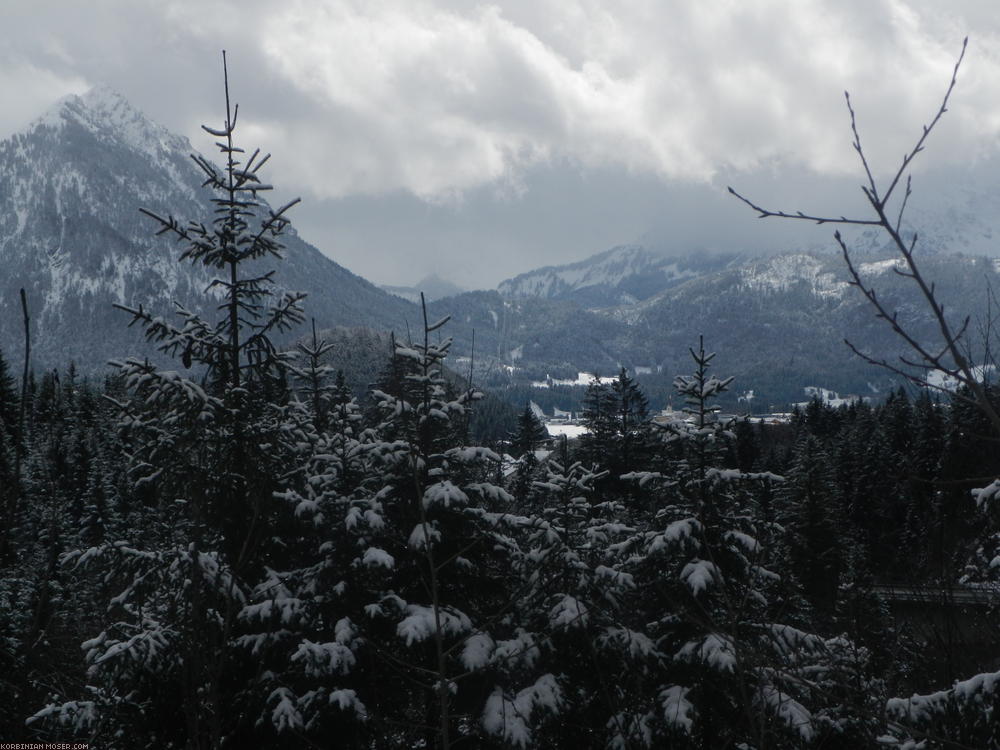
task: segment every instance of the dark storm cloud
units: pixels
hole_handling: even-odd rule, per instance
[[[565,262],[650,232],[665,244],[706,247],[733,242],[755,247],[793,240],[782,230],[759,231],[746,215],[720,195],[727,180],[769,186],[779,192],[801,178],[855,174],[841,92],[852,90],[877,169],[893,167],[915,130],[933,112],[966,32],[974,35],[954,103],[925,164],[966,163],[993,152],[1000,123],[1000,25],[989,2],[815,1],[787,0],[611,3],[599,0],[511,2],[280,2],[8,2],[0,42],[0,130],[12,132],[61,95],[103,82],[117,89],[156,120],[189,136],[196,148],[210,149],[197,126],[220,119],[219,49],[229,50],[234,91],[243,108],[243,138],[275,153],[272,176],[284,193],[304,195],[297,222],[304,235],[351,269],[379,281],[404,283],[433,270],[466,284],[491,284],[512,273],[545,263]]]

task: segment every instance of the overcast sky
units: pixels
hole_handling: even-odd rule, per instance
[[[540,265],[570,262],[618,244],[645,238],[675,249],[778,245],[790,241],[787,230],[765,226],[720,192],[732,182],[764,199],[795,200],[795,208],[854,205],[858,166],[851,147],[842,91],[850,89],[876,169],[892,168],[939,102],[966,33],[971,40],[953,105],[923,164],[962,165],[995,155],[1000,129],[1000,17],[994,0],[631,0],[519,0],[514,2],[337,0],[117,0],[6,0],[0,40],[0,135],[17,131],[60,97],[102,83],[116,89],[153,118],[210,151],[198,125],[221,121],[220,49],[228,49],[233,96],[241,103],[242,140],[273,152],[271,178],[284,196],[301,195],[305,203],[292,217],[302,235],[340,263],[378,283],[407,284],[432,271],[467,287],[484,286]]]

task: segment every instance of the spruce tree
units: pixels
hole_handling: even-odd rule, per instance
[[[622,475],[646,468],[650,454],[650,437],[648,421],[648,400],[634,381],[622,367],[617,377],[609,384],[595,379],[589,387],[584,399],[583,421],[589,432],[581,436],[579,454],[581,458],[608,471],[607,479],[601,484],[612,492],[620,492],[630,485],[621,481]]]
[[[616,422],[616,404],[610,387],[595,376],[588,386],[582,401],[582,421],[587,430],[580,438],[578,453],[580,459],[595,466],[605,467],[609,452],[618,433]]]
[[[804,593],[812,605],[829,617],[836,605],[839,583],[844,567],[843,552],[838,531],[844,530],[844,522],[828,456],[817,438],[806,432],[798,441],[793,456],[793,462],[778,492],[779,511],[778,520],[786,532],[791,554],[791,569],[802,584]]]
[[[10,373],[8,365],[0,350],[0,430],[13,438],[17,436],[17,432],[19,408],[19,400],[18,391],[14,378]]]
[[[516,461],[513,474],[507,486],[519,501],[525,501],[531,493],[531,484],[539,464],[536,450],[548,437],[547,430],[534,412],[529,402],[519,417],[517,431],[511,435],[510,450]]]
[[[177,326],[139,306],[124,309],[164,355],[178,358],[201,382],[142,359],[116,362],[127,391],[118,405],[134,491],[145,493],[150,504],[132,534],[72,553],[69,560],[81,569],[95,568],[116,589],[103,630],[85,644],[90,683],[88,699],[50,705],[35,717],[36,722],[51,717],[91,734],[108,747],[161,747],[170,744],[217,749],[237,731],[238,719],[230,710],[233,687],[254,670],[234,648],[238,614],[249,594],[248,583],[263,574],[270,557],[282,554],[275,532],[277,478],[287,469],[281,451],[285,356],[277,350],[272,337],[301,321],[300,294],[274,295],[272,273],[256,271],[261,261],[281,258],[280,234],[287,224],[285,213],[295,201],[273,211],[258,196],[271,188],[258,175],[268,158],[255,151],[248,155],[233,142],[239,108],[230,106],[227,74],[224,126],[203,129],[216,140],[225,165],[220,169],[199,154],[191,157],[203,173],[213,209],[211,217],[186,223],[146,212],[164,233],[185,245],[179,260],[205,266],[217,275],[210,288],[219,292],[219,319],[213,323],[181,307]],[[44,380],[38,412],[47,402]]]
[[[628,561],[619,569],[633,578],[637,594],[624,609],[637,609],[646,625],[641,628],[660,656],[648,678],[657,689],[643,688],[633,703],[647,707],[623,723],[614,738],[616,746],[710,747],[736,745],[791,747],[812,742],[832,729],[848,747],[875,727],[872,714],[851,725],[853,706],[863,702],[864,693],[845,680],[845,668],[858,685],[871,685],[865,674],[865,660],[846,639],[824,638],[802,627],[807,621],[780,552],[780,528],[768,519],[758,502],[767,484],[781,481],[781,477],[726,468],[727,446],[734,438],[727,425],[718,421],[715,400],[732,382],[710,374],[712,355],[701,346],[691,350],[695,372],[675,379],[675,386],[686,402],[686,417],[664,426],[664,439],[671,448],[657,471],[635,472],[631,477],[656,497],[656,521],[614,548]],[[660,705],[647,702],[658,695]]]
[[[382,387],[372,392],[378,421],[363,424],[354,401],[344,405],[350,417],[345,421],[333,410],[326,431],[317,431],[306,412],[292,432],[304,449],[280,496],[299,523],[297,569],[271,569],[239,616],[248,631],[240,641],[267,668],[248,696],[261,730],[271,743],[294,742],[302,735],[318,743],[335,731],[345,747],[450,747],[454,744],[529,729],[504,720],[505,694],[555,689],[554,677],[523,668],[528,655],[509,664],[510,651],[519,649],[520,598],[507,579],[526,562],[517,535],[532,521],[510,513],[513,497],[490,481],[500,457],[488,449],[462,443],[469,408],[479,395],[471,390],[452,396],[442,368],[451,340],[434,343],[430,335],[446,323],[424,321],[422,339],[397,346]]]
[[[518,419],[517,430],[512,436],[511,443],[511,450],[513,455],[518,458],[531,456],[529,460],[534,460],[534,452],[542,442],[548,439],[548,434],[544,426],[531,408],[530,404],[526,404],[524,409]]]
[[[19,401],[13,377],[9,373],[7,364],[0,351],[0,565],[6,560],[10,553],[11,535],[14,527],[20,490],[20,479],[17,475],[18,461],[18,454],[21,449],[21,438],[18,425]]]

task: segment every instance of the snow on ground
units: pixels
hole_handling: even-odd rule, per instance
[[[556,424],[550,423],[545,425],[547,431],[550,436],[555,437],[564,435],[571,439],[580,437],[583,434],[588,432],[586,427],[582,425],[562,424]]]
[[[884,260],[871,262],[864,262],[859,264],[858,269],[860,273],[868,275],[879,275],[895,268],[901,269],[905,268],[905,261],[900,258],[893,258]]]
[[[807,254],[790,254],[765,259],[740,269],[740,274],[745,285],[751,289],[781,291],[788,289],[800,282],[805,281],[810,285],[814,294],[821,297],[840,297],[849,286],[848,282],[838,280],[835,275],[827,270],[823,261]]]
[[[848,395],[842,396],[836,392],[822,387],[812,386],[806,386],[803,390],[810,399],[817,398],[825,404],[833,408],[849,405],[853,403],[870,400],[867,397],[860,397],[856,395]],[[805,409],[809,405],[809,401],[793,404],[801,409]]]
[[[940,370],[933,370],[927,373],[925,380],[929,387],[943,390],[952,391],[957,390],[959,384],[957,380],[949,374]],[[975,378],[982,382],[987,382],[991,373],[995,369],[993,365],[973,366],[972,373]]]
[[[530,386],[538,388],[546,388],[559,385],[566,386],[580,386],[585,387],[590,385],[594,381],[595,377],[592,373],[578,372],[576,379],[557,379],[548,377],[544,380],[540,381],[533,381]],[[597,377],[598,382],[602,384],[608,385],[614,382],[618,376]]]

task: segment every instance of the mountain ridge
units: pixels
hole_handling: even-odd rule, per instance
[[[434,274],[429,274],[412,286],[395,286],[382,284],[378,287],[384,291],[414,303],[419,303],[422,292],[426,301],[432,301],[461,294],[466,290],[453,283]]]
[[[730,262],[737,258],[737,254],[703,254],[683,256],[672,256],[654,252],[641,245],[630,244],[616,246],[578,261],[561,265],[546,266],[523,273],[502,282],[496,287],[503,296],[513,298],[534,297],[573,300],[585,307],[594,308],[633,304],[641,301],[661,290],[679,284],[708,270]]]
[[[645,385],[661,395],[668,392],[673,375],[687,370],[687,348],[704,335],[708,346],[718,351],[719,372],[738,375],[741,388],[756,389],[764,402],[798,401],[806,385],[847,392],[886,386],[887,376],[852,356],[841,341],[849,333],[865,348],[893,358],[897,343],[850,287],[843,261],[835,253],[806,251],[758,256],[733,253],[666,255],[640,245],[620,245],[571,264],[545,266],[504,281],[497,290],[464,292],[428,302],[432,317],[453,316],[444,334],[454,338],[453,352],[462,368],[475,364],[480,385],[516,390],[548,377],[573,380],[580,371],[611,375],[622,365],[646,377]],[[82,371],[99,371],[108,359],[155,354],[110,306],[125,303],[168,316],[175,300],[211,318],[214,300],[204,294],[213,276],[203,267],[178,263],[179,246],[153,234],[156,227],[138,212],[139,206],[180,219],[211,217],[213,208],[190,156],[191,143],[149,120],[119,95],[106,88],[67,98],[19,133],[0,143],[0,260],[8,271],[0,279],[0,352],[18,362],[21,349],[19,287],[28,290],[35,367],[63,367],[73,360]],[[287,260],[275,264],[277,289],[307,291],[306,312],[320,329],[364,327],[401,333],[419,330],[420,310],[410,302],[386,292],[327,258],[290,228],[284,238]],[[998,275],[995,260],[935,252],[964,228],[943,224],[934,235],[936,245],[921,256],[951,310],[982,314],[982,279]],[[877,279],[886,301],[914,320],[922,335],[933,335],[921,302],[891,270],[894,264],[878,234],[861,231],[851,238],[861,272]],[[289,342],[305,331],[289,333]]]
[[[0,348],[6,357],[20,359],[22,348],[18,288],[26,288],[32,324],[32,354],[36,367],[63,366],[72,360],[84,371],[101,369],[107,360],[124,356],[155,356],[154,350],[126,328],[127,317],[110,309],[112,304],[136,305],[169,316],[175,302],[198,312],[207,312],[213,302],[203,294],[214,277],[208,268],[176,261],[182,249],[168,238],[154,236],[157,227],[138,211],[141,207],[182,220],[210,220],[214,210],[208,191],[202,189],[203,175],[189,157],[194,150],[188,140],[151,121],[113,90],[101,86],[81,96],[67,96],[21,131],[0,143],[0,260],[7,270],[0,282]],[[276,288],[308,292],[306,310],[321,327],[354,326],[401,329],[418,314],[412,303],[387,294],[322,254],[290,228],[282,237],[286,260],[274,263]]]

